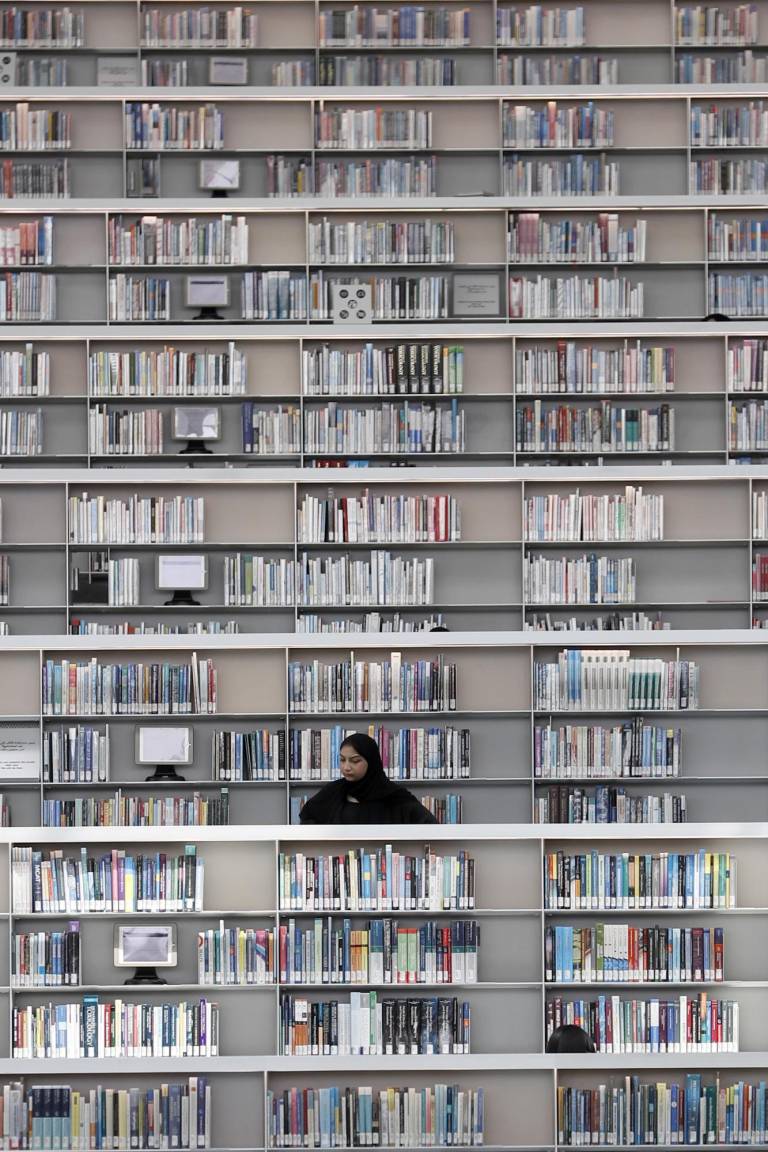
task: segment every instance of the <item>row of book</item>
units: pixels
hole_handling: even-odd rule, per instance
[[[201,912],[203,907],[204,861],[193,844],[188,844],[176,857],[163,852],[134,856],[117,849],[98,857],[89,856],[85,847],[81,848],[79,856],[65,856],[61,850],[51,849],[45,852],[24,846],[13,846],[11,878],[12,892],[12,909],[15,914],[54,913],[72,914],[99,912]]]
[[[669,630],[671,626],[663,613],[659,612],[651,614],[644,611],[626,612],[604,612],[591,618],[582,615],[565,617],[548,612],[540,613],[526,611],[523,627],[523,631],[610,631]]]
[[[465,415],[454,398],[446,408],[407,400],[400,405],[388,404],[361,409],[343,408],[333,402],[318,410],[304,411],[304,452],[324,455],[453,454],[466,451]]]
[[[161,455],[165,449],[164,425],[165,415],[162,409],[121,410],[98,404],[88,409],[88,436],[89,452],[93,455]]]
[[[202,543],[204,539],[204,496],[142,496],[138,493],[126,498],[99,495],[91,496],[85,492],[69,497],[68,510],[69,539],[72,544],[173,544]]]
[[[646,345],[640,340],[624,339],[617,348],[558,340],[554,347],[540,346],[517,349],[515,368],[516,391],[521,394],[637,392],[642,393],[670,392],[674,390],[676,377],[674,345]]]
[[[676,927],[655,925],[646,927],[607,922],[593,926],[547,925],[545,932],[545,981],[560,983],[660,983],[720,982],[724,980],[724,931],[722,927]]]
[[[216,796],[196,792],[179,796],[151,795],[144,797],[124,793],[119,789],[111,796],[94,796],[71,798],[43,798],[42,806],[43,826],[56,828],[99,827],[126,827],[135,828],[192,826],[197,827],[229,825],[230,819],[230,798],[228,789],[222,788]]]
[[[730,451],[739,451],[755,449],[762,450],[768,448],[768,404],[763,400],[738,404],[730,401],[728,413],[728,442]]]
[[[22,87],[43,87],[62,88],[68,86],[68,62],[66,58],[56,57],[35,56],[27,57],[22,56],[16,60],[16,83]]]
[[[586,1088],[561,1086],[557,1088],[558,1143],[572,1147],[591,1143],[625,1145],[723,1145],[764,1143],[766,1139],[768,1091],[767,1083],[750,1084],[743,1081],[728,1085],[722,1083],[721,1074],[717,1072],[712,1083],[705,1083],[701,1073],[686,1073],[685,1083],[641,1083],[640,1076],[626,1076],[623,1083]]]
[[[66,199],[70,196],[69,173],[69,161],[65,159],[55,160],[21,160],[8,158],[0,161],[0,199],[13,199],[20,196],[26,199]]]
[[[699,664],[686,659],[638,658],[625,649],[572,649],[561,650],[555,663],[539,661],[534,662],[534,708],[546,711],[600,711],[691,710],[699,707]]]
[[[625,485],[623,493],[601,495],[581,493],[579,489],[566,495],[554,494],[526,497],[524,511],[524,528],[526,542],[639,542],[662,541],[664,537],[664,494],[644,492],[642,486]]]
[[[475,860],[462,848],[455,855],[439,855],[427,846],[422,857],[409,855],[388,845],[371,850],[351,849],[341,855],[310,855],[280,852],[278,864],[279,909],[286,911],[380,911],[473,909],[475,905]]]
[[[105,636],[126,635],[234,635],[240,631],[238,620],[225,621],[211,620],[190,621],[182,624],[147,623],[143,621],[119,621],[115,623],[105,623],[100,620],[88,621],[74,615],[70,620],[70,634],[77,635]]]
[[[0,46],[7,48],[47,47],[68,48],[82,47],[85,43],[85,17],[83,11],[66,8],[55,8],[23,9],[12,6],[3,10],[0,26]]]
[[[745,318],[764,317],[768,315],[768,276],[756,273],[735,274],[718,272],[710,272],[708,279],[708,298],[710,310],[725,313],[733,318]]]
[[[140,34],[142,47],[205,48],[252,48],[258,46],[258,13],[254,10],[239,5],[228,9],[214,8],[187,8],[169,11],[157,8],[142,8],[140,15]]]
[[[319,43],[321,47],[451,47],[469,45],[471,37],[471,9],[427,8],[420,5],[405,4],[397,8],[381,9],[356,4],[348,9],[321,10],[319,14]]]
[[[768,77],[768,58],[762,55],[756,55],[751,48],[740,52],[726,55],[706,56],[687,54],[678,55],[675,70],[675,79],[679,84],[703,84],[710,85],[764,83]]]
[[[636,571],[634,558],[592,554],[581,556],[551,557],[547,554],[527,555],[523,563],[523,594],[525,602],[532,604],[621,604],[634,602],[636,595]]]
[[[666,909],[736,908],[737,864],[734,854],[701,850],[688,853],[663,851],[656,853],[603,853],[593,850],[578,855],[562,851],[546,852],[544,860],[544,903],[547,910]]]
[[[241,415],[243,453],[259,455],[300,455],[302,450],[301,423],[301,409],[294,405],[283,405],[270,409],[265,409],[252,402],[248,402],[242,405]]]
[[[12,107],[0,110],[0,151],[43,151],[47,150],[60,151],[71,147],[72,113],[51,109],[32,107],[26,102],[21,102]]]
[[[99,1152],[111,1149],[126,1152],[130,1149],[193,1149],[211,1147],[211,1085],[205,1077],[196,1075],[181,1083],[162,1083],[157,1087],[112,1088],[99,1085],[82,1091],[67,1085],[36,1085],[18,1081],[4,1084],[1,1100],[5,1149],[75,1151],[80,1152]]]
[[[124,137],[125,147],[132,150],[175,151],[196,151],[219,150],[224,147],[224,135],[223,112],[212,103],[189,108],[181,106],[163,106],[157,103],[126,101],[124,108]]]
[[[612,147],[614,143],[615,115],[612,109],[596,106],[593,101],[581,105],[563,106],[558,107],[557,101],[546,101],[548,103],[534,106],[504,103],[502,107],[502,138],[504,147],[521,148],[535,148]]]
[[[708,256],[710,260],[730,261],[765,261],[768,257],[768,220],[752,217],[727,220],[722,218],[715,212],[710,212],[707,218],[707,242]]]
[[[50,266],[53,262],[53,216],[42,216],[29,221],[21,221],[3,225],[0,229],[0,266],[17,265],[31,265]]]
[[[357,264],[453,263],[455,256],[455,224],[451,221],[354,220],[338,223],[326,216],[321,220],[308,222],[308,251],[310,263]]]
[[[674,999],[627,1000],[617,995],[600,995],[592,1000],[567,1001],[558,997],[548,1001],[546,1013],[547,1036],[563,1024],[573,1024],[584,1029],[593,1038],[597,1051],[616,1054],[639,1053],[718,1053],[739,1051],[739,1005],[736,1001],[712,999],[703,992],[696,995],[683,994]]]
[[[93,397],[161,396],[184,397],[213,397],[246,394],[248,362],[244,352],[229,340],[226,351],[196,351],[166,345],[161,349],[150,348],[121,351],[98,350],[90,352],[88,368],[88,386]],[[37,367],[38,378],[45,381],[45,391],[37,394],[47,394],[50,373],[49,353],[34,353],[37,358],[45,357],[45,374]],[[7,352],[3,356],[18,356],[22,354]],[[16,375],[13,371],[13,362],[9,362],[9,371]],[[32,355],[32,347],[28,345],[27,356]],[[5,359],[0,362],[5,374]]]
[[[309,396],[328,395],[441,394],[456,394],[464,391],[464,346],[423,343],[406,343],[382,346],[367,342],[359,349],[337,349],[328,344],[302,350],[302,377],[304,394]]]
[[[421,495],[379,493],[364,487],[359,495],[338,496],[330,488],[326,496],[318,496],[308,493],[302,495],[297,511],[297,542],[301,544],[344,543],[358,544],[433,543],[458,542],[461,538],[460,506],[455,496],[447,494]]]
[[[0,272],[0,321],[25,322],[53,322],[56,318],[56,276],[49,274],[25,271],[7,272]]]
[[[674,11],[676,43],[682,44],[722,46],[752,44],[758,42],[758,9],[755,3],[727,7],[703,5],[676,6]]]
[[[43,409],[27,410],[14,410],[4,409],[0,414],[0,456],[30,456],[41,455],[43,451]]]
[[[419,926],[412,926],[390,919],[369,920],[366,927],[354,928],[347,917],[339,925],[329,917],[316,917],[310,928],[292,919],[279,927],[278,961],[280,982],[296,984],[368,984],[373,985],[450,984],[473,984],[477,982],[480,927],[476,920],[454,920],[443,926],[431,919]]]
[[[692,106],[690,113],[690,147],[765,147],[768,142],[768,106],[760,99],[744,104],[712,105],[708,107]]]
[[[746,338],[738,344],[729,342],[728,357],[728,386],[733,392],[752,391],[768,391],[768,340],[761,338]]]
[[[224,605],[229,606],[307,606],[428,605],[434,602],[434,562],[432,558],[405,558],[383,551],[373,551],[368,559],[347,556],[311,557],[304,553],[296,561],[285,558],[267,560],[263,557],[240,553],[224,557]]]
[[[380,725],[370,725],[367,732],[378,744],[385,772],[390,778],[399,780],[446,779],[468,779],[470,775],[470,730],[449,726],[438,728],[406,727],[393,731]],[[288,735],[289,779],[296,781],[326,781],[338,778],[340,749],[345,739],[353,731],[342,726],[320,729],[291,729]]]
[[[550,277],[538,274],[535,279],[513,276],[509,278],[509,316],[513,319],[567,319],[571,320],[598,319],[642,318],[644,310],[644,286],[642,282],[635,283],[628,278],[615,273],[612,277],[595,276]]]
[[[641,452],[647,454],[675,451],[675,410],[669,403],[647,408],[632,407],[602,400],[599,407],[578,408],[559,405],[546,409],[538,398],[532,405],[517,405],[515,412],[515,444],[517,451],[533,454],[581,453],[594,455]]]
[[[360,291],[369,296],[373,319],[383,321],[410,320],[444,320],[449,318],[449,302],[451,298],[452,278],[443,274],[405,275],[377,274],[366,277],[343,278],[319,271],[311,274],[308,282],[309,298],[308,303],[310,320],[333,321],[338,307],[337,298],[338,290],[342,287],[359,296]]]
[[[189,664],[149,663],[103,664],[95,657],[85,662],[45,659],[42,674],[42,709],[45,716],[84,715],[214,714],[217,710],[217,670],[213,661],[205,658],[200,659],[193,653]]]
[[[507,259],[513,263],[572,263],[576,264],[605,262],[618,263],[643,263],[646,258],[647,222],[644,218],[624,225],[617,213],[599,212],[594,220],[578,218],[551,219],[537,212],[510,213],[507,240]]]
[[[599,785],[591,790],[560,785],[548,787],[545,793],[534,797],[534,819],[535,823],[600,824],[653,824],[684,823],[687,819],[686,795],[672,793],[637,795],[618,785]]]
[[[540,159],[514,154],[504,156],[501,170],[502,196],[529,197],[535,196],[550,197],[609,197],[619,195],[620,166],[618,162],[610,160],[604,153],[594,156],[578,153],[569,157]]]
[[[127,322],[162,322],[171,320],[170,303],[171,292],[169,279],[156,276],[139,276],[119,273],[110,277],[108,281],[108,316],[110,321]]]
[[[288,687],[289,711],[298,714],[329,712],[398,712],[455,711],[457,706],[457,665],[446,661],[442,655],[432,659],[403,660],[400,652],[392,652],[389,658],[380,662],[351,659],[331,664],[316,660],[310,662],[290,661],[288,669]]]
[[[501,46],[528,47],[556,46],[561,47],[577,47],[585,43],[585,11],[583,7],[571,8],[547,8],[543,5],[530,5],[526,7],[498,8],[496,19],[496,32],[497,44]]]
[[[270,1148],[345,1148],[375,1146],[386,1148],[412,1147],[483,1146],[485,1130],[485,1097],[483,1088],[468,1088],[453,1084],[435,1084],[434,1086],[373,1088],[369,1086],[300,1088],[294,1087],[278,1092],[267,1089],[267,1143]]]
[[[714,157],[694,158],[690,164],[688,190],[690,194],[701,195],[719,195],[748,194],[765,192],[768,188],[768,162],[759,157],[746,157],[735,159]]]
[[[307,159],[269,154],[265,159],[267,175],[267,196],[279,198],[317,194],[322,197],[432,197],[437,195],[437,158],[433,155],[413,155],[406,158],[388,157],[351,159],[347,158],[330,159],[319,157],[314,165]]]
[[[12,1016],[12,1055],[14,1059],[52,1059],[171,1057],[213,1057],[219,1054],[219,1006],[201,997],[198,1003],[178,1002],[133,1003],[117,999],[113,1002],[101,1002],[97,995],[86,995],[81,1002],[14,1006]]]
[[[378,87],[401,86],[454,86],[457,82],[457,61],[451,57],[431,56],[405,57],[367,53],[363,55],[330,55],[324,52],[320,54],[317,71],[313,59],[304,59],[277,62],[272,66],[271,79],[274,86],[314,86],[316,82],[321,86],[359,86]]]
[[[321,149],[335,148],[353,150],[379,148],[403,148],[409,150],[422,150],[432,147],[432,111],[412,108],[394,109],[380,107],[372,109],[342,108],[318,109],[315,114],[315,134],[316,146]]]
[[[280,996],[279,1052],[286,1056],[415,1055],[462,1055],[470,1053],[471,1011],[469,1002],[447,997],[428,997],[403,999],[381,998],[376,991],[350,992],[349,1002],[331,1001],[312,1001],[293,995]]]
[[[27,397],[40,397],[50,395],[51,357],[49,351],[36,351],[32,343],[27,342],[22,349],[3,349],[0,353],[0,398]]]
[[[30,988],[76,986],[81,983],[81,947],[80,926],[78,921],[70,921],[64,930],[13,933],[11,953],[11,985],[16,989]]]
[[[682,762],[682,729],[648,724],[641,715],[625,723],[608,727],[589,725],[536,725],[534,729],[534,777],[542,779],[613,777],[657,778],[679,776]]]
[[[182,219],[175,217],[141,216],[136,222],[127,221],[120,215],[109,217],[107,234],[109,259],[112,264],[133,265],[224,265],[249,263],[249,224],[246,217],[224,214],[219,218],[210,219],[197,217]]]

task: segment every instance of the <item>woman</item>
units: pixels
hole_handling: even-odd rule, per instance
[[[302,807],[299,818],[302,824],[347,824],[436,823],[436,819],[428,811],[407,789],[390,781],[385,774],[378,745],[375,740],[362,733],[354,733],[346,738],[340,748],[340,763],[341,779],[327,784]]]

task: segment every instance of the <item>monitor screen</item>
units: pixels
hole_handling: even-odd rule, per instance
[[[218,274],[189,276],[186,279],[186,306],[191,307],[226,307],[229,302],[229,276]]]
[[[208,587],[208,569],[207,556],[195,554],[171,554],[156,556],[156,588],[160,591],[174,591],[178,590],[201,591]]]
[[[153,966],[171,967],[177,965],[176,925],[156,925],[116,925],[114,932],[114,963],[116,967],[130,967]]]
[[[220,412],[218,407],[206,407],[191,406],[187,407],[173,407],[173,438],[181,440],[218,440],[220,427]]]
[[[192,764],[193,748],[192,730],[188,727],[169,727],[147,726],[136,729],[135,746],[135,760],[138,765],[179,764]]]

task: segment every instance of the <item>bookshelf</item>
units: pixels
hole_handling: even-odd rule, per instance
[[[365,635],[359,648],[345,636],[132,636],[10,637],[4,640],[2,670],[11,685],[0,718],[7,741],[18,742],[31,769],[4,769],[2,792],[14,827],[79,822],[172,823],[191,817],[134,807],[150,798],[228,803],[230,824],[285,824],[322,780],[335,775],[335,749],[346,731],[374,729],[394,776],[437,805],[460,796],[462,824],[498,823],[579,826],[589,835],[602,819],[631,837],[638,825],[626,826],[632,806],[646,806],[650,829],[668,830],[681,803],[687,822],[673,825],[687,836],[689,825],[758,818],[765,804],[764,745],[768,713],[762,688],[766,649],[762,631],[691,629],[677,632],[556,635],[518,632],[402,635]],[[687,707],[674,696],[659,709],[630,697],[584,700],[580,708],[565,707],[565,698],[541,695],[542,676],[551,676],[567,651],[586,666],[593,648],[625,669],[627,659],[647,662],[630,666],[646,675],[661,660],[690,686]],[[91,704],[93,662],[109,671],[98,679],[106,693],[119,665],[142,664],[144,671],[121,671],[122,681],[164,663],[188,671],[194,662],[215,704],[186,711],[137,713],[131,705]],[[404,674],[436,677],[434,692],[448,676],[451,695],[433,697],[432,707],[416,709],[406,694],[398,712],[373,695],[362,700],[350,693],[344,708],[322,706],[325,691],[317,678],[338,667],[331,680],[369,674],[372,691],[393,650]],[[184,782],[149,782],[150,767],[136,762],[137,729],[158,726],[191,732],[192,763],[179,769]],[[80,665],[78,699],[67,705],[70,666]],[[224,733],[253,733],[250,753]],[[727,769],[737,735],[741,752],[737,771]],[[191,822],[204,824],[216,818],[197,811]],[[64,660],[63,688],[51,680]],[[39,691],[43,671],[46,678],[43,707]],[[304,696],[313,684],[319,700]]]
[[[464,7],[451,1],[440,8],[441,20],[422,26],[398,4],[380,14],[376,24],[362,12],[324,0],[297,0],[291,6],[291,25],[263,0],[255,0],[238,19],[232,5],[220,2],[207,6],[218,18],[215,24],[199,4],[141,3],[131,0],[102,3],[86,0],[66,9],[71,15],[52,41],[41,37],[35,25],[9,26],[2,47],[16,49],[16,83],[31,85],[144,84],[199,87],[214,83],[269,85],[418,83],[424,85],[638,83],[703,82],[759,82],[765,79],[767,30],[761,5],[722,4],[720,20],[709,25],[687,5],[671,0],[623,4],[621,18],[605,0],[588,0],[583,6],[570,5],[554,20],[549,7],[515,23],[513,6],[490,0]],[[239,67],[211,69],[222,56],[237,59]]]
[[[264,633],[380,630],[399,637],[438,622],[459,633],[557,629],[569,642],[590,628],[722,630],[766,626],[766,478],[761,467],[681,467],[664,471],[636,468],[568,469],[531,468],[475,473],[468,469],[262,470],[73,470],[59,477],[25,469],[4,469],[0,481],[3,526],[0,553],[8,559],[1,617],[11,635],[138,629]],[[157,559],[203,556],[208,578],[189,605],[170,595],[175,587],[158,580]],[[171,516],[182,520],[154,539],[141,529],[147,516],[160,514],[161,500]],[[110,526],[116,513],[135,515],[137,528]],[[627,584],[619,588],[610,583],[620,569]],[[602,565],[589,585],[588,564]],[[192,531],[182,517],[195,516]]]
[[[2,409],[8,421],[4,455],[9,464],[99,468],[143,465],[165,467],[276,466],[438,464],[449,455],[451,466],[592,464],[644,466],[658,461],[678,465],[758,464],[768,450],[765,426],[765,331],[760,321],[727,324],[625,322],[621,324],[488,324],[336,326],[314,330],[306,325],[135,325],[130,331],[111,325],[13,326],[2,362]],[[219,409],[219,436],[208,455],[180,456],[186,440],[174,438],[173,407]],[[29,444],[19,430],[17,413],[38,413],[38,438]],[[391,433],[387,421],[406,406],[412,417],[409,435]],[[448,441],[463,430],[463,450],[449,452]],[[162,431],[162,451],[147,451],[161,446],[148,438],[153,427]],[[365,412],[377,414],[369,432],[365,429]]]
[[[171,918],[177,925],[179,961],[166,986],[126,991],[111,961],[110,940],[114,923],[130,922],[131,913],[99,910],[49,913],[19,908],[19,846],[41,852],[43,861],[60,849],[66,859],[79,860],[79,843],[61,829],[4,830],[4,870],[14,869],[14,903],[1,913],[0,928],[10,942],[19,934],[56,930],[73,917],[78,921],[82,962],[80,983],[71,987],[24,988],[11,983],[9,969],[0,997],[6,1015],[1,1035],[6,1060],[10,1053],[9,1017],[30,1005],[95,995],[105,1004],[111,996],[144,1002],[202,995],[218,1004],[220,1053],[215,1057],[139,1057],[112,1057],[108,1082],[124,1082],[137,1073],[178,1077],[190,1072],[211,1078],[214,1125],[230,1124],[228,1147],[260,1147],[258,1140],[244,1142],[238,1122],[219,1117],[217,1085],[229,1074],[239,1086],[225,1101],[235,1102],[249,1075],[250,1092],[288,1087],[291,1075],[317,1077],[313,1084],[335,1084],[333,1076],[372,1074],[374,1085],[398,1083],[384,1077],[413,1077],[416,1084],[456,1082],[485,1088],[488,1143],[505,1144],[492,1139],[505,1096],[533,1086],[544,1098],[556,1068],[582,1074],[561,1083],[589,1085],[590,1071],[628,1074],[659,1069],[715,1072],[725,1079],[734,1069],[755,1069],[762,1055],[759,1015],[765,996],[765,981],[749,944],[763,938],[765,918],[760,877],[764,868],[764,824],[722,823],[715,837],[709,824],[692,824],[681,830],[635,828],[619,836],[613,829],[595,829],[586,839],[578,829],[562,829],[551,835],[537,827],[512,825],[430,830],[430,851],[439,858],[465,850],[475,863],[474,908],[467,910],[316,911],[287,908],[279,887],[278,866],[283,857],[343,854],[350,848],[424,856],[425,843],[404,830],[373,830],[363,840],[328,830],[254,827],[197,829],[193,837],[198,875],[205,874],[201,909],[152,914],[157,924]],[[479,927],[477,980],[440,985],[442,995],[456,994],[470,1001],[472,1020],[472,1053],[463,1056],[365,1055],[356,1072],[344,1056],[292,1057],[291,1065],[280,1053],[278,1007],[283,996],[294,994],[313,1001],[329,993],[342,1004],[351,989],[389,994],[394,999],[432,991],[429,982],[381,984],[369,978],[355,983],[306,983],[277,971],[272,982],[259,984],[211,984],[199,980],[197,934],[237,927],[279,932],[281,926],[308,931],[319,918],[335,927],[347,916],[356,932],[372,919],[395,919],[400,929],[428,922],[474,921]],[[582,1063],[543,1057],[545,1007],[553,996],[590,995],[580,983],[547,980],[542,945],[546,929],[553,925],[623,924],[628,920],[639,927],[661,921],[670,928],[702,925],[723,928],[723,980],[639,983],[609,981],[614,995],[678,996],[693,988],[739,1002],[741,1028],[739,1052],[602,1053],[587,1072]],[[550,852],[695,853],[701,848],[712,853],[731,853],[739,865],[736,907],[578,911],[550,908],[542,896],[542,869]],[[127,829],[122,841],[126,856],[184,853],[191,830],[156,829],[150,832]],[[104,1072],[91,1059],[73,1056],[44,1063],[42,1058],[20,1059],[15,1074],[71,1076],[87,1085]],[[90,859],[111,854],[113,836],[108,829],[84,829],[82,842]],[[548,1106],[529,1113],[529,1124],[539,1124],[537,1146],[547,1146]]]

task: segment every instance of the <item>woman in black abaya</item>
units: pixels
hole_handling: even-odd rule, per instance
[[[355,733],[346,738],[340,749],[341,779],[327,784],[302,807],[299,818],[302,824],[436,823],[435,819],[407,789],[389,780],[385,773],[377,742],[363,733]]]

